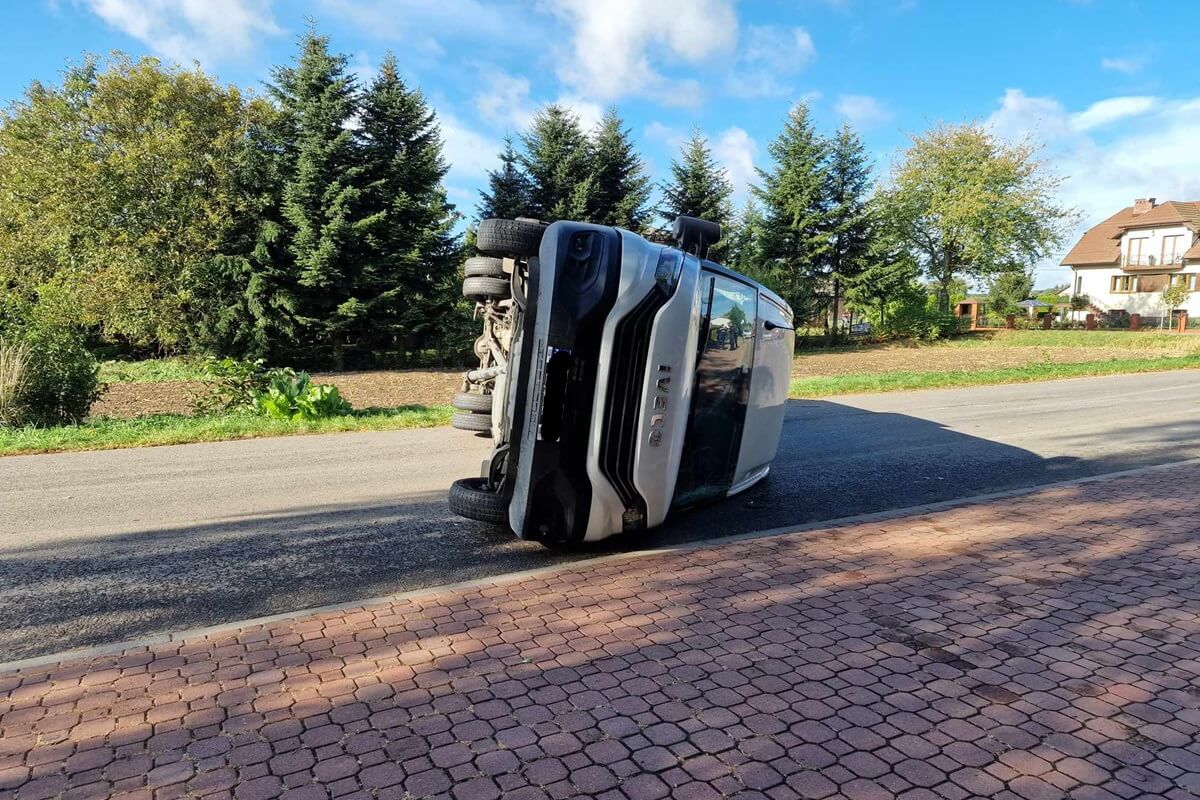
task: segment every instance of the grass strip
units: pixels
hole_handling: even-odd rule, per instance
[[[989,370],[937,372],[899,371],[860,375],[821,376],[795,379],[791,382],[790,394],[791,398],[813,398],[837,395],[1034,382],[1068,378],[1200,368],[1200,355],[1180,357],[1134,358],[1078,363],[1043,363]]]
[[[448,423],[452,412],[450,406],[400,406],[402,407],[365,409],[348,415],[313,421],[281,421],[244,413],[195,417],[170,414],[153,415],[132,419],[97,419],[80,425],[43,428],[0,429],[0,455],[11,455],[153,446],[279,436],[354,431],[386,430],[440,426]]]

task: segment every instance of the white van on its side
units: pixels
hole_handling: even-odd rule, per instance
[[[768,288],[704,258],[721,233],[715,224],[680,216],[673,228],[678,247],[657,244],[622,229],[565,221],[546,226],[530,220],[484,220],[477,232],[478,249],[491,255],[468,261],[464,293],[475,301],[486,330],[476,346],[482,365],[465,376],[463,390],[455,399],[454,426],[491,435],[496,443],[480,477],[456,481],[449,496],[452,510],[466,517],[509,526],[517,535],[558,547],[661,525],[669,512],[741,492],[766,476],[781,436],[794,339],[791,308]]]

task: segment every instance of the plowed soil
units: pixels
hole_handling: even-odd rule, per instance
[[[312,375],[314,382],[334,384],[348,401],[357,409],[411,405],[447,405],[461,384],[461,370],[408,370],[337,373],[316,373]],[[193,398],[202,387],[202,383],[191,381],[165,381],[136,383],[113,383],[93,408],[92,415],[125,418],[161,413],[191,413]]]

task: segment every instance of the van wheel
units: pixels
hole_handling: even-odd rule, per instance
[[[462,517],[495,525],[508,526],[508,503],[500,493],[492,491],[486,478],[466,478],[455,481],[449,490],[448,503],[452,512]]]
[[[497,219],[492,218],[481,221],[477,230],[476,247],[482,252],[494,255],[524,258],[537,255],[546,226],[542,223],[521,219],[517,220]]]
[[[463,294],[466,298],[475,300],[500,299],[507,299],[510,295],[510,282],[505,279],[490,277],[483,277],[473,276],[465,279],[463,283]]]
[[[490,434],[492,427],[491,417],[487,415],[475,413],[453,413],[451,421],[451,425],[456,429],[480,433],[486,433]]]
[[[489,277],[504,278],[504,273],[501,259],[490,257],[481,256],[468,258],[464,264],[464,277]]]
[[[481,394],[470,392],[463,392],[456,394],[452,402],[453,407],[466,411],[490,414],[492,410],[494,397],[490,394]]]

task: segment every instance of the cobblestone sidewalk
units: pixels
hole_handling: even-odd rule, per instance
[[[299,619],[73,663],[0,674],[0,796],[28,800],[51,797],[513,798],[768,798],[1182,797],[1200,796],[1200,466],[1188,465],[905,518],[752,540],[674,553],[586,563],[545,575]]]

